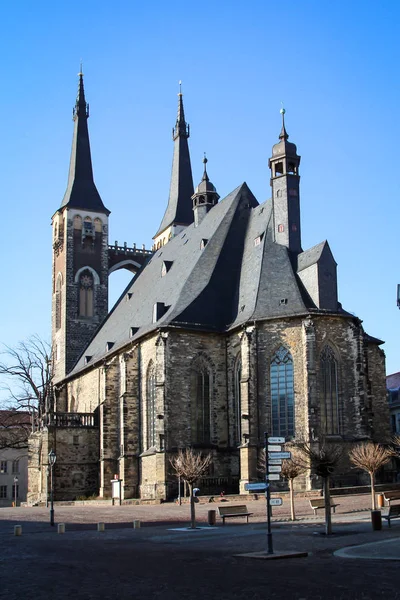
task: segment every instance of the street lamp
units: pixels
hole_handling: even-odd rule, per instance
[[[17,490],[18,478],[16,475],[14,478],[14,506],[17,507]]]
[[[56,454],[52,449],[48,455],[49,464],[50,468],[50,525],[54,527],[54,498],[53,475],[53,470],[56,460]]]

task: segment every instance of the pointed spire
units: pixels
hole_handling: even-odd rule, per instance
[[[282,128],[279,137],[280,140],[284,139],[286,141],[289,137],[289,136],[286,131],[285,126],[285,112],[286,112],[283,106],[282,107],[280,110],[280,112],[282,116]]]
[[[203,165],[204,163],[204,171],[202,179],[202,181],[209,181],[209,179],[206,166],[208,161],[207,157],[206,159],[206,154],[204,151]]]
[[[192,203],[191,200],[194,190],[188,141],[190,134],[189,126],[185,120],[181,82],[179,82],[180,88],[178,95],[178,109],[176,123],[173,129],[174,150],[171,179],[168,205],[159,228],[153,239],[155,239],[168,228],[176,225],[183,226],[190,225],[193,221]]]
[[[179,136],[183,136],[189,139],[190,135],[190,130],[189,126],[185,121],[184,109],[183,104],[182,83],[183,82],[179,81],[180,90],[178,94],[178,110],[176,124],[173,130],[173,141]]]
[[[82,67],[82,63],[79,75],[78,92],[75,105],[73,111],[74,129],[67,189],[62,202],[61,207],[67,206],[77,208],[97,211],[109,214],[109,210],[105,208],[94,182],[88,128],[89,106],[86,102],[85,98]]]

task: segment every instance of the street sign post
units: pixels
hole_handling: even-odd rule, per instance
[[[265,491],[267,488],[267,484],[264,482],[256,482],[254,483],[246,483],[245,486],[244,485],[246,491]]]
[[[271,444],[284,444],[285,442],[285,438],[283,437],[268,437],[268,443]]]
[[[271,498],[269,504],[270,502],[270,506],[280,506],[284,503],[283,502],[282,498]]]
[[[281,465],[273,465],[269,464],[269,473],[281,473],[282,468]]]
[[[282,449],[280,445],[268,445],[268,452],[280,452]]]
[[[280,452],[268,452],[268,460],[271,459],[290,459],[291,457],[291,452],[287,451],[284,451]]]

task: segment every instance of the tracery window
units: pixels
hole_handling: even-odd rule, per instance
[[[239,355],[235,363],[234,372],[234,398],[235,420],[234,443],[239,444],[241,440],[241,381],[242,365],[241,360]]]
[[[93,317],[94,311],[94,280],[93,275],[89,269],[86,269],[81,272],[79,279],[79,317]]]
[[[322,393],[321,404],[321,429],[324,434],[340,434],[340,428],[339,402],[338,395],[338,363],[334,352],[330,346],[326,346],[321,354],[320,364],[321,384]]]
[[[199,360],[192,366],[191,381],[191,422],[192,442],[202,444],[209,443],[211,440],[211,371],[209,365],[204,360]]]
[[[294,396],[293,360],[288,348],[281,346],[277,351],[272,358],[270,367],[271,405],[272,417],[272,435],[286,437],[286,438],[293,437],[295,432]]]
[[[146,389],[146,399],[147,401],[146,406],[147,420],[146,424],[147,438],[147,448],[155,446],[156,442],[156,384],[155,369],[153,363],[150,363],[147,374]]]

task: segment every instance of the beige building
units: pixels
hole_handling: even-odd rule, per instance
[[[385,383],[385,361],[381,341],[366,334],[359,319],[345,310],[338,300],[336,263],[327,241],[303,251],[301,239],[299,157],[296,146],[289,141],[282,113],[282,130],[269,158],[271,198],[260,205],[245,182],[221,200],[209,177],[205,158],[203,178],[194,190],[188,143],[189,134],[180,93],[177,120],[173,131],[174,153],[169,200],[151,251],[108,245],[108,211],[103,204],[93,180],[87,124],[88,113],[81,74],[75,111],[73,144],[67,192],[53,219],[53,344],[55,351],[54,397],[39,431],[31,436],[31,459],[29,467],[29,495],[31,502],[45,496],[47,456],[52,447],[56,452],[55,489],[56,498],[72,498],[93,494],[110,497],[112,480],[116,474],[122,481],[123,496],[166,499],[177,495],[177,485],[169,461],[179,448],[191,447],[213,455],[212,468],[199,484],[202,493],[243,492],[246,483],[259,479],[257,463],[265,432],[290,440],[300,436],[318,446],[324,439],[346,444],[368,439],[383,441],[390,435]],[[108,274],[117,268],[128,268],[135,276],[110,313],[107,307]],[[333,483],[340,486],[356,481],[351,471],[339,473]],[[308,488],[321,485],[313,474],[302,482]]]

